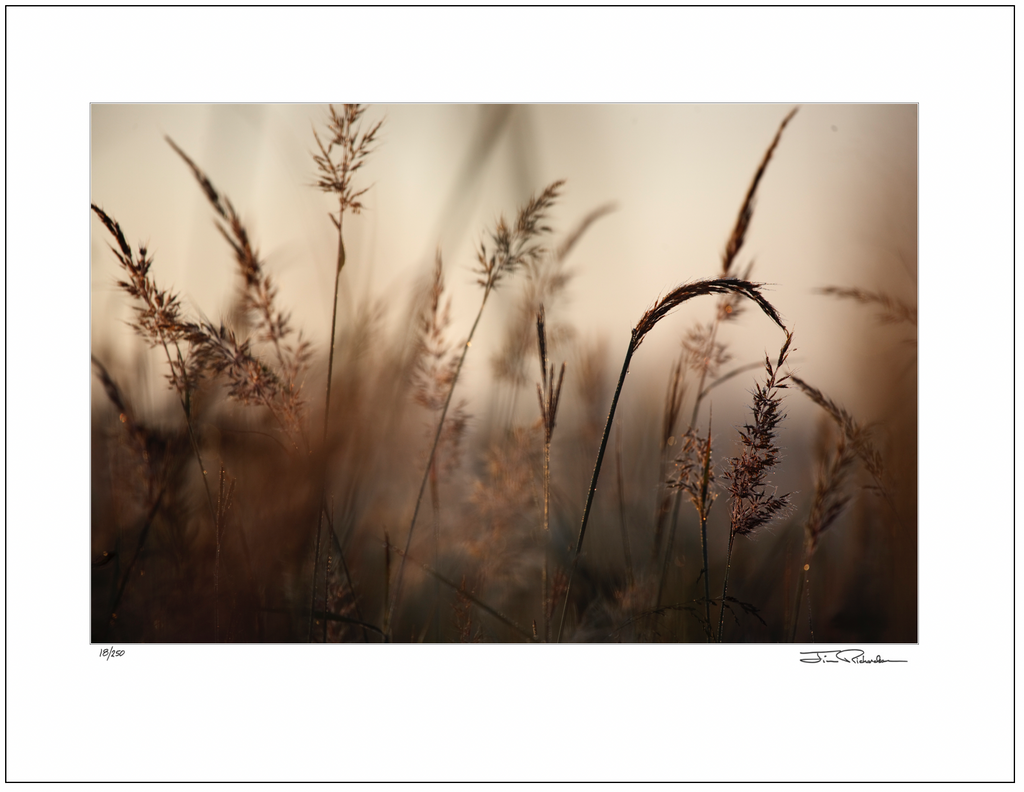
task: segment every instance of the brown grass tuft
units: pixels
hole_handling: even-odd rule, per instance
[[[778,428],[785,416],[780,410],[781,402],[781,390],[785,389],[789,375],[778,376],[791,350],[792,333],[788,332],[775,365],[765,356],[766,382],[756,386],[753,395],[753,423],[746,424],[740,433],[743,449],[740,457],[732,459],[725,474],[731,499],[729,542],[717,640],[721,643],[722,637],[734,538],[738,535],[749,536],[782,514],[790,505],[791,496],[767,493],[767,477],[779,461],[779,450],[776,440]]]
[[[766,356],[765,365],[767,377],[765,383],[756,385],[753,395],[753,422],[746,424],[740,433],[743,449],[740,457],[731,460],[731,465],[725,474],[732,499],[731,514],[731,533],[738,535],[749,535],[765,525],[782,512],[789,505],[790,495],[769,495],[766,491],[767,475],[778,464],[780,452],[777,443],[777,434],[779,426],[786,416],[780,412],[782,390],[786,388],[787,375],[778,376],[790,352],[792,334],[788,333],[775,365]]]

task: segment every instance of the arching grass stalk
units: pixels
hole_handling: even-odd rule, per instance
[[[556,640],[560,642],[564,627],[566,613],[571,592],[571,584],[578,562],[608,440],[618,401],[632,357],[646,336],[660,320],[667,316],[682,303],[694,297],[715,294],[736,294],[754,301],[769,318],[785,331],[785,327],[777,311],[762,295],[759,285],[742,280],[726,278],[698,281],[677,287],[648,310],[633,329],[612,401],[598,453],[566,586],[565,597]]]
[[[338,241],[332,309],[331,335],[325,399],[323,437],[323,458],[317,529],[312,577],[308,640],[312,641],[316,591],[316,576],[321,548],[321,538],[326,507],[327,458],[326,445],[329,431],[334,357],[336,342],[337,308],[341,272],[346,262],[346,255],[343,237],[343,219],[346,211],[359,215],[363,207],[359,199],[369,188],[355,190],[352,184],[353,175],[364,165],[368,156],[373,152],[377,134],[384,121],[380,121],[366,132],[361,132],[359,122],[366,108],[354,104],[345,104],[341,115],[331,105],[327,127],[331,135],[325,147],[314,127],[313,132],[320,154],[312,155],[320,174],[316,186],[325,192],[334,193],[338,200],[338,213],[330,216],[337,230]],[[340,162],[334,162],[333,152],[337,148],[341,151]],[[328,582],[325,578],[325,611]]]
[[[488,299],[504,277],[539,259],[545,251],[535,240],[542,234],[550,233],[551,229],[544,224],[548,211],[558,197],[564,181],[559,180],[550,185],[538,196],[532,197],[520,211],[514,226],[508,225],[503,217],[499,217],[495,229],[490,235],[493,248],[490,253],[483,242],[478,253],[477,282],[484,289],[481,304],[453,373],[450,386],[438,421],[438,425],[428,457],[394,584],[392,597],[386,610],[383,628],[385,635],[390,639],[394,614],[401,595],[405,564],[419,512],[449,408],[460,373]]]
[[[688,429],[695,432],[701,404],[713,385],[723,381],[729,377],[721,377],[705,388],[706,379],[728,358],[724,355],[724,348],[717,341],[717,334],[721,323],[737,318],[740,309],[736,295],[726,295],[720,301],[714,319],[707,327],[698,326],[692,340],[696,347],[692,351],[700,358],[699,379]],[[799,109],[795,107],[782,121],[750,184],[721,257],[720,277],[748,279],[753,268],[752,261],[741,271],[738,265],[738,259],[752,221],[758,188],[785,128]],[[665,522],[669,509],[669,499],[667,493],[660,503],[656,518],[651,563],[655,563],[661,548]],[[680,500],[678,491],[672,506],[674,522],[677,518]],[[666,419],[672,417],[673,425],[681,405],[676,405],[671,416],[666,411]],[[681,398],[681,394],[670,391],[669,398]],[[659,482],[665,479],[663,466]],[[666,427],[665,438],[672,434]],[[672,381],[678,376],[674,371]],[[661,460],[664,466],[664,451]],[[733,373],[743,371],[742,367]]]

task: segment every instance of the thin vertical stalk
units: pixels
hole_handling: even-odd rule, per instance
[[[331,569],[331,553],[333,542],[327,541],[327,558],[325,576],[325,584],[324,607],[325,616],[323,624],[323,643],[327,643],[328,639],[328,620],[325,615],[329,612],[329,584]],[[333,526],[334,502],[332,497],[330,524]],[[331,529],[333,534],[333,527]]]
[[[677,528],[681,503],[681,491],[678,489],[673,499],[673,507],[669,533],[665,550],[655,604],[655,610],[660,609],[663,595],[669,571]]]
[[[251,555],[243,524],[238,522],[238,534],[246,570],[256,598],[257,607],[256,618],[257,640],[262,643],[265,638],[265,632],[263,600],[263,596],[256,578]]]
[[[221,518],[224,502],[225,469],[222,463],[220,471],[217,517],[215,521],[215,565],[214,572],[215,594],[215,642],[220,642],[220,609],[221,605],[220,588],[221,544]]]
[[[316,573],[319,563],[326,494],[327,474],[327,444],[331,404],[331,391],[336,340],[337,307],[341,273],[346,261],[346,254],[344,245],[342,227],[345,207],[341,206],[336,224],[338,232],[338,242],[337,263],[332,308],[331,340],[328,364],[324,416],[321,481],[320,505],[315,546],[312,578],[308,641],[312,642],[312,634],[315,608],[316,586]]]
[[[660,551],[665,522],[672,498],[668,492],[664,491],[668,465],[667,452],[673,437],[686,388],[682,383],[684,370],[684,357],[681,353],[673,368],[666,396],[661,445],[660,449],[657,497],[658,504],[655,517],[655,525],[650,564],[656,563]]]
[[[792,618],[792,628],[790,636],[790,642],[795,643],[798,630],[801,602],[804,592],[807,577],[808,563],[805,558],[805,562],[801,569],[801,574],[799,578],[796,593]]]
[[[596,490],[599,475],[607,445],[614,415],[631,359],[638,343],[638,333],[634,329],[628,346],[607,419],[592,478],[583,515],[581,526],[567,582],[564,602],[556,638],[556,642],[560,642],[562,637],[567,609],[570,597],[572,581],[576,570]]]
[[[564,361],[556,384],[553,367],[548,363],[544,308],[541,304],[536,319],[539,358],[541,369],[542,381],[536,386],[544,433],[543,454],[543,519],[542,523],[543,557],[541,588],[541,606],[545,642],[549,640],[550,626],[550,616],[548,606],[548,559],[550,544],[550,468],[551,444],[556,421],[557,410],[566,367]]]
[[[710,615],[710,594],[707,531],[707,516],[702,514],[701,519],[700,532],[703,568],[702,572],[704,585],[704,593],[705,615],[707,630],[707,639],[709,643],[712,637]]]
[[[131,573],[142,552],[145,542],[157,513],[167,485],[162,485],[156,496],[152,505],[144,521],[136,548],[131,560],[127,565],[111,607],[111,616],[108,622],[108,635],[114,621],[117,617],[116,613],[127,586],[131,579]]]
[[[627,587],[631,590],[635,588],[635,578],[632,557],[630,538],[626,522],[624,496],[624,485],[622,472],[621,449],[621,432],[617,437],[616,460],[618,497],[619,499],[620,527],[622,538]]]
[[[207,477],[207,471],[203,462],[198,442],[191,419],[189,401],[190,403],[190,394],[183,395],[179,392],[179,399],[185,418],[191,445],[199,466],[211,515],[216,523],[217,515]],[[167,342],[162,336],[161,341],[170,369],[174,369]],[[180,349],[175,345],[179,360],[182,358]]]
[[[546,644],[550,639],[550,614],[549,601],[550,597],[549,586],[549,554],[547,544],[545,544],[542,574],[542,595],[541,599],[543,624],[543,640]]]
[[[365,622],[361,614],[352,580],[352,577],[347,565],[345,558],[342,539],[338,537],[332,517],[329,516],[329,522],[328,527],[332,541],[337,546],[338,560],[352,599],[353,608],[358,622],[362,627],[362,634],[364,643],[369,641],[366,632]]]
[[[340,283],[340,276],[346,261],[346,253],[343,241],[342,225],[343,221],[343,213],[340,213],[337,225],[338,231],[338,244],[336,274],[333,295],[332,310],[331,343],[329,356],[325,403],[323,440],[326,442],[328,435],[331,402],[330,397],[333,376],[333,364],[336,342],[337,305]]]
[[[729,543],[727,557],[727,561],[723,586],[723,592],[720,607],[720,616],[718,630],[717,641],[721,644],[724,624],[724,614],[728,583],[731,566],[731,557],[735,533],[731,528],[730,530]]]
[[[550,482],[550,440],[546,438],[544,445],[543,476],[544,480],[543,495],[543,559],[541,583],[541,601],[544,642],[549,641],[550,625],[550,619],[548,605],[548,549],[550,542],[549,518]]]
[[[814,643],[814,627],[813,614],[811,602],[811,594],[810,565],[810,556],[805,562],[803,573],[804,583],[804,589],[807,601],[808,619],[811,643]]]
[[[315,612],[316,576],[321,548],[321,541],[326,505],[327,465],[327,443],[331,405],[331,393],[336,337],[337,307],[341,272],[345,264],[346,256],[343,238],[343,219],[346,211],[358,214],[364,207],[358,199],[370,188],[355,190],[352,181],[353,176],[363,165],[374,149],[376,135],[384,121],[380,121],[369,130],[360,134],[359,121],[365,109],[356,104],[346,104],[343,113],[339,115],[332,104],[327,127],[331,134],[326,147],[314,127],[313,132],[320,154],[312,154],[320,175],[315,185],[325,192],[335,194],[338,200],[338,216],[329,215],[338,232],[338,248],[332,309],[331,338],[327,377],[324,415],[322,477],[312,578],[308,641],[312,640],[313,621]],[[341,161],[335,164],[331,153],[337,145],[342,151]]]
[[[543,493],[543,529],[547,535],[549,528],[549,512],[550,490],[550,450],[551,446],[550,439],[546,439],[544,444],[543,463],[543,476],[544,480]]]
[[[454,372],[451,386],[442,409],[422,480],[418,493],[410,526],[394,586],[394,592],[386,612],[383,628],[384,634],[390,638],[392,619],[401,594],[405,563],[411,543],[412,536],[443,428],[447,412],[449,408],[459,376],[490,293],[490,288],[485,288],[483,299]]]
[[[433,566],[438,569],[439,549],[440,516],[439,487],[436,461],[430,468],[431,497],[433,517]],[[435,598],[434,611],[436,612],[439,606],[440,594],[440,581],[435,580]],[[434,636],[435,642],[440,643],[440,617],[434,621]]]
[[[700,496],[700,516],[701,524],[700,528],[704,568],[703,572],[705,595],[705,612],[708,635],[708,642],[710,642],[710,592],[707,545],[707,523],[710,511],[714,498],[709,501],[710,491],[711,467],[712,417],[709,413],[709,423],[706,448],[705,447]]]

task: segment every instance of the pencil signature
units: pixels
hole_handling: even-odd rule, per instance
[[[805,663],[838,663],[842,662],[858,664],[871,663],[904,663],[908,660],[883,659],[879,654],[872,658],[866,657],[864,651],[859,649],[844,649],[842,650],[824,650],[801,652],[800,662]]]

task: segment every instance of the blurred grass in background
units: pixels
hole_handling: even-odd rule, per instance
[[[92,349],[150,443],[142,454],[99,376],[93,390],[92,464],[93,641],[306,641],[319,464],[328,465],[328,512],[337,541],[318,567],[317,640],[377,640],[437,418],[414,399],[418,317],[424,316],[436,248],[443,250],[448,343],[464,341],[479,301],[474,251],[496,222],[556,178],[568,181],[549,218],[553,250],[593,211],[615,204],[580,235],[545,300],[552,364],[568,364],[551,450],[551,563],[544,590],[556,598],[575,538],[612,389],[630,328],[656,298],[684,280],[714,277],[751,178],[788,107],[772,106],[370,106],[368,115],[384,121],[379,148],[359,175],[367,210],[345,221],[347,261],[341,281],[330,434],[323,450],[307,455],[290,453],[267,415],[227,400],[223,386],[211,382],[195,393],[191,408],[211,483],[225,469],[224,531],[214,531],[180,407],[166,388],[166,366],[122,323],[132,316],[102,224],[93,222]],[[790,368],[870,426],[890,479],[886,499],[859,467],[846,480],[849,502],[814,552],[811,604],[817,641],[916,641],[917,460],[916,321],[887,322],[881,295],[916,309],[916,108],[912,106],[804,106],[786,130],[762,181],[741,258],[795,334]],[[96,106],[93,111],[92,201],[118,220],[131,246],[146,241],[157,282],[182,294],[186,314],[237,321],[238,273],[193,175],[163,139],[169,134],[235,205],[279,290],[278,302],[314,345],[313,365],[302,385],[316,427],[326,371],[336,233],[326,215],[333,207],[313,186],[312,125],[321,129],[327,109],[303,106]],[[409,562],[394,640],[523,640],[545,622],[541,593],[545,554],[539,542],[542,430],[534,391],[539,371],[533,341],[514,350],[526,378],[507,377],[509,340],[519,334],[530,281],[519,274],[501,285],[483,318],[456,392],[467,420],[449,451],[414,538]],[[646,340],[624,388],[577,577],[568,639],[704,641],[701,623],[688,609],[703,593],[701,550],[692,507],[681,510],[671,554],[653,542],[665,470],[661,435],[666,387],[688,331],[716,315],[713,297],[688,303]],[[726,615],[725,641],[807,640],[806,605],[792,624],[820,446],[836,440],[824,411],[792,386],[783,401],[782,459],[770,483],[795,498],[792,512],[736,551],[729,580],[737,620]],[[707,404],[713,405],[712,441],[719,482],[738,444],[762,358],[776,356],[782,339],[749,309],[718,338],[733,358],[722,371],[752,365],[711,393],[693,429],[707,433]],[[707,523],[711,594],[721,587],[728,533],[728,494],[722,491]],[[677,447],[697,394],[690,384],[670,448]],[[655,599],[681,607],[654,614]],[[822,294],[831,285],[861,292]]]

